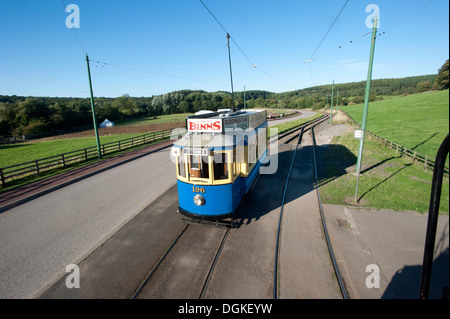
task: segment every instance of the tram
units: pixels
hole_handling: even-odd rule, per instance
[[[210,220],[222,220],[233,216],[242,200],[244,195],[248,192],[258,176],[261,166],[265,162],[268,155],[267,114],[265,110],[232,111],[227,109],[215,111],[200,111],[186,118],[186,134],[180,139],[175,142],[171,150],[171,157],[176,166],[177,183],[179,202],[178,211],[182,214],[193,219]]]

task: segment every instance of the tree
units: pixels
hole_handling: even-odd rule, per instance
[[[427,80],[429,81],[423,81],[418,83],[416,87],[416,93],[420,93],[431,90],[432,86],[432,85],[431,81]]]
[[[437,80],[436,80],[441,90],[450,88],[449,87],[449,59],[446,60],[446,61],[441,67],[438,71],[438,75]]]

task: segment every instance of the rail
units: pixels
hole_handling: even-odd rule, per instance
[[[93,159],[98,158],[97,147],[94,146],[49,157],[5,167],[0,167],[0,177],[1,185],[5,186],[7,182],[20,179],[31,176],[40,176],[43,172],[59,168],[65,168],[73,164],[78,163],[85,162]],[[141,145],[165,139],[170,137],[172,129],[152,132],[146,134],[118,141],[102,144],[100,146],[102,156],[116,152],[118,152]]]
[[[426,172],[426,170],[433,171],[437,161],[433,158],[423,154],[417,152],[417,151],[409,149],[395,142],[393,142],[374,133],[366,130],[366,132],[372,140],[376,140],[379,144],[389,148],[395,150],[396,154],[401,154],[405,158],[410,158],[413,163],[417,161],[423,164],[423,168]],[[360,128],[360,126],[346,111],[340,110],[347,116],[354,125]],[[449,167],[444,165],[444,174],[449,175]]]

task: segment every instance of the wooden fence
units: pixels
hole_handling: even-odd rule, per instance
[[[377,141],[379,144],[389,148],[395,150],[396,154],[401,154],[405,158],[409,158],[413,163],[417,162],[422,164],[424,170],[429,170],[433,171],[435,164],[435,158],[430,157],[409,149],[397,143],[388,140],[370,131],[365,131],[371,139]],[[347,116],[354,125],[360,128],[360,126],[349,114],[342,110],[338,110],[340,111],[347,115]],[[444,174],[449,175],[449,167],[445,165],[444,170]]]
[[[8,181],[20,179],[29,176],[40,175],[42,172],[58,168],[64,168],[72,164],[83,162],[93,159],[98,158],[97,146],[91,147],[74,151],[28,162],[0,168],[0,175],[1,185],[5,186]],[[100,148],[102,156],[156,141],[165,139],[170,137],[172,130],[168,130],[152,132],[143,135],[109,143],[101,144]]]

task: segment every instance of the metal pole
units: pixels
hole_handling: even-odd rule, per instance
[[[435,247],[435,242],[438,219],[440,201],[445,163],[449,150],[449,134],[443,141],[437,153],[433,175],[430,199],[428,221],[427,226],[426,239],[424,251],[423,264],[421,276],[421,280],[419,294],[419,299],[427,299],[428,297],[430,285],[434,251]]]
[[[371,80],[372,76],[373,61],[375,44],[378,18],[375,16],[373,25],[371,43],[370,55],[369,62],[369,66],[367,78],[365,96],[363,114],[362,122],[361,126],[362,132],[362,137],[360,140],[359,151],[358,155],[356,171],[357,177],[357,182],[355,196],[355,202],[357,202],[359,179],[360,172],[363,153],[363,149],[365,137],[366,125],[367,124],[368,108],[370,93]]]
[[[334,91],[334,81],[333,79],[332,88],[331,102],[330,107],[330,126],[332,123],[332,117],[333,107]]]
[[[228,48],[229,62],[230,73],[231,85],[231,91],[233,107],[233,112],[236,112],[235,105],[234,97],[233,84],[232,72],[231,61],[230,47],[229,40],[230,37],[228,33],[227,34],[227,44]]]
[[[245,90],[245,84],[244,86],[244,110],[246,110],[246,103]]]
[[[98,158],[101,159],[101,154],[100,143],[99,138],[97,125],[96,118],[94,102],[92,85],[91,80],[90,70],[89,61],[88,55],[86,53],[86,58],[88,74],[90,90],[91,104],[92,112],[94,127],[95,134],[97,147],[98,154]]]

